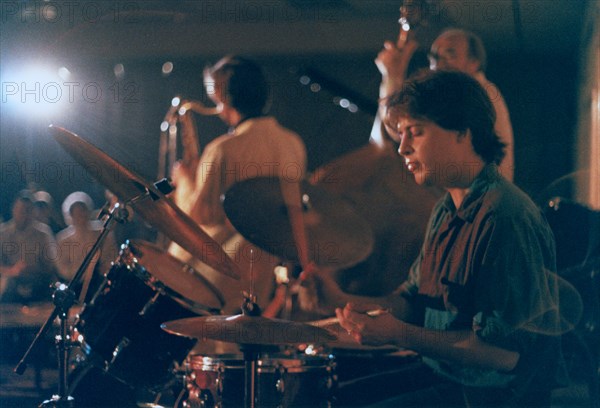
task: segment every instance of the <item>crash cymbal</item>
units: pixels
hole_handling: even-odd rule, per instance
[[[222,294],[213,284],[190,266],[180,261],[156,245],[142,240],[130,240],[126,246],[134,257],[137,263],[145,269],[164,290],[171,291],[171,295],[193,309],[203,311],[222,308],[225,302]]]
[[[368,257],[373,248],[374,240],[370,225],[356,212],[349,202],[321,188],[302,180],[300,184],[301,202],[297,204],[302,210],[309,254],[308,258],[318,266],[340,269],[354,265]],[[235,184],[226,192],[223,204],[226,214],[235,228],[249,241],[269,252],[290,261],[296,262],[300,261],[290,221],[286,203],[281,192],[281,184],[279,179],[262,177],[245,180]]]
[[[239,268],[227,255],[217,243],[167,197],[153,185],[147,182],[139,176],[111,158],[105,153],[75,134],[63,128],[51,125],[49,129],[56,140],[71,156],[95,178],[123,202],[129,205],[143,218],[157,229],[197,258],[222,273],[236,279],[240,279]]]
[[[239,344],[270,345],[299,344],[306,343],[321,343],[335,340],[336,336],[325,329],[307,324],[277,319],[272,319],[260,316],[250,316],[241,314],[228,316],[205,316],[181,319],[163,323],[161,327],[166,331],[172,334],[204,340],[209,339]]]

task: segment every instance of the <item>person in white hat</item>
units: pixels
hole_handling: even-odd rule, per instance
[[[67,196],[62,205],[63,216],[69,226],[57,234],[57,240],[59,248],[58,261],[60,278],[69,282],[74,276],[88,253],[95,243],[102,230],[102,225],[100,221],[92,219],[91,214],[94,205],[90,196],[84,192],[78,191]],[[86,300],[86,295],[94,292],[89,290],[100,277],[109,270],[111,264],[116,258],[118,249],[111,231],[107,236],[98,254],[96,254],[80,281],[71,288],[79,292],[79,301]]]

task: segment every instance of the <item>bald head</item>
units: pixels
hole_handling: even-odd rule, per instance
[[[471,32],[460,29],[450,29],[445,31],[437,37],[431,47],[430,54],[430,68],[433,70],[452,70],[462,72],[471,75],[485,70],[486,58],[485,49],[481,40],[478,36]]]

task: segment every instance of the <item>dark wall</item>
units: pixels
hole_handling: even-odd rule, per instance
[[[73,190],[83,190],[91,193],[98,206],[102,204],[104,187],[97,183],[70,158],[48,134],[46,128],[51,122],[63,126],[75,132],[103,150],[120,163],[137,172],[149,181],[154,181],[157,173],[159,126],[169,106],[172,97],[179,94],[190,98],[206,100],[202,90],[201,71],[206,62],[214,62],[217,58],[171,59],[176,67],[170,76],[161,74],[161,67],[165,60],[105,61],[81,61],[72,63],[73,79],[83,86],[91,84],[102,90],[102,96],[77,94],[74,100],[65,104],[60,112],[42,118],[2,109],[0,157],[2,161],[0,205],[3,218],[10,218],[10,204],[17,191],[32,182],[53,194],[58,205]],[[488,77],[499,86],[508,104],[515,132],[516,160],[516,183],[534,197],[556,178],[573,171],[573,162],[577,66],[572,58],[565,56],[535,56],[495,55],[491,49]],[[379,75],[373,63],[374,54],[341,56],[263,57],[257,59],[265,68],[272,83],[273,102],[272,113],[286,126],[296,131],[304,138],[308,150],[309,168],[313,169],[367,142],[371,126],[371,115],[362,111],[353,114],[333,103],[334,94],[324,88],[317,92],[299,82],[304,67],[314,68],[375,103],[377,97]],[[227,130],[217,118],[197,117],[201,146]],[[117,81],[112,70],[117,61],[125,65],[125,76]]]
[[[515,136],[515,183],[535,199],[542,196],[553,181],[574,171],[574,163],[576,128],[576,113],[578,70],[576,57],[571,55],[519,55],[517,56],[494,56],[489,66],[488,75],[499,87],[503,93],[509,109]]]

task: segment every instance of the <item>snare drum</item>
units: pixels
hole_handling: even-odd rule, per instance
[[[333,356],[306,356],[264,355],[257,361],[256,394],[256,406],[265,407],[330,407],[335,389],[336,383],[335,364]],[[245,364],[242,355],[203,356],[199,355],[189,356],[186,362],[186,385],[189,394],[184,407],[240,407],[244,405],[245,388]]]
[[[122,246],[119,258],[114,264],[90,302],[84,306],[75,325],[76,339],[87,356],[87,362],[101,368],[119,380],[135,388],[139,387],[154,391],[159,390],[174,377],[174,368],[184,360],[196,341],[191,339],[170,334],[160,328],[162,322],[211,313],[222,305],[219,294],[191,275],[195,272],[152,244],[140,242],[127,243]],[[174,288],[181,290],[182,282],[187,282],[186,293],[190,293],[196,289],[196,297],[191,299],[178,293]]]

